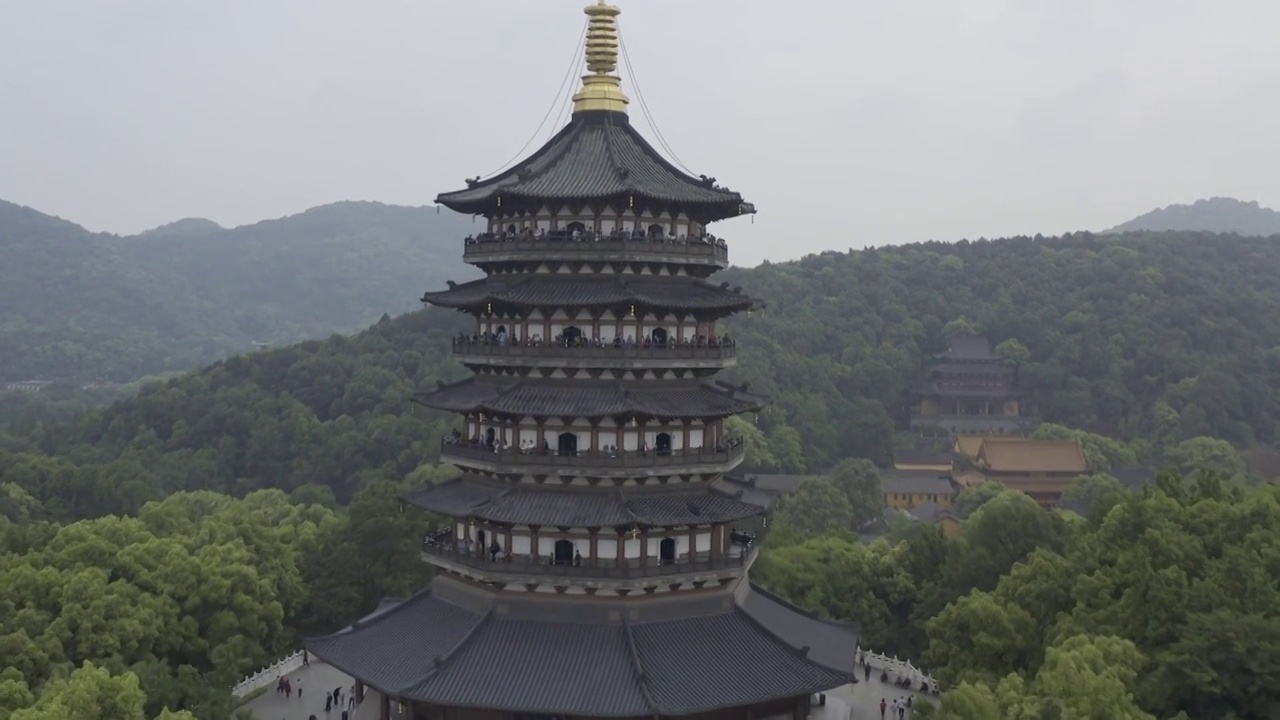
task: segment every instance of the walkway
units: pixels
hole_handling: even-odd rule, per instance
[[[313,661],[310,665],[288,675],[296,690],[290,699],[272,689],[239,709],[251,711],[253,720],[307,720],[313,713],[318,720],[342,720],[340,709],[324,712],[325,693],[342,686],[344,703],[354,680],[340,671],[320,661]],[[812,709],[811,720],[879,720],[879,702],[882,697],[891,704],[895,697],[903,697],[908,693],[890,683],[881,683],[874,674],[870,681],[842,686],[826,693],[827,703],[825,707]],[[369,690],[364,701],[347,720],[378,720],[378,693]],[[393,703],[392,720],[404,720]],[[298,696],[297,689],[300,678],[303,691],[302,698]],[[912,691],[917,703],[920,696]]]
[[[335,687],[342,687],[344,707],[354,681],[351,677],[321,661],[313,660],[311,664],[287,675],[294,687],[294,694],[289,698],[274,691],[274,687],[237,710],[237,712],[249,711],[253,720],[307,720],[313,714],[319,720],[342,720],[341,707],[325,712],[325,693],[331,693]],[[378,695],[371,690],[348,720],[378,720]],[[392,719],[402,720],[403,716],[397,714],[393,704]],[[303,691],[300,698],[298,692],[299,682]]]

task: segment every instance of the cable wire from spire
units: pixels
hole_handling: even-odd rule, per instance
[[[588,29],[589,19],[583,25],[575,50],[560,87],[538,126],[526,142],[511,158],[496,169],[479,177],[483,179],[490,178],[506,169],[523,156],[528,147],[539,137],[541,132],[551,115],[558,107],[562,107],[561,96],[568,97],[572,94],[565,92],[569,85],[570,78],[574,77],[575,71],[582,62],[582,56],[585,51],[584,40]]]
[[[643,114],[661,147],[665,150],[672,160],[678,167],[691,176],[696,175],[679,158],[666,141],[657,125],[649,109],[628,54],[623,34],[619,28],[618,37],[622,58],[632,85],[635,89],[635,93]]]
[[[563,124],[568,118],[574,105],[573,97],[572,93],[566,92],[561,102],[554,121],[551,125],[546,140],[549,141],[559,131]],[[583,66],[586,60],[586,47],[582,45],[575,59],[575,68],[579,68]]]

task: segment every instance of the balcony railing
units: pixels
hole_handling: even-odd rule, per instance
[[[692,561],[686,559],[660,563],[657,558],[650,558],[643,566],[638,558],[625,559],[620,567],[613,558],[599,558],[594,565],[585,558],[575,565],[571,560],[556,562],[552,557],[508,556],[491,559],[491,555],[476,549],[464,550],[448,540],[433,543],[429,536],[423,545],[423,555],[429,558],[436,558],[490,574],[511,574],[589,579],[622,580],[725,571],[743,568],[754,555],[754,546],[733,545],[728,556],[712,557],[707,552],[697,553]]]
[[[625,469],[734,463],[744,456],[743,442],[736,438],[724,445],[716,447],[669,450],[625,451],[597,451],[563,452],[551,449],[494,448],[483,443],[474,443],[447,437],[441,443],[441,460],[460,459],[515,466],[618,469]]]
[[[728,264],[728,246],[719,238],[659,238],[607,235],[603,236],[583,235],[576,237],[566,234],[549,234],[542,236],[519,235],[515,236],[482,235],[464,240],[464,261],[496,259],[519,255],[568,257],[590,255],[613,255],[623,257],[629,254],[672,256],[683,259],[711,261],[720,264]]]
[[[455,355],[465,355],[503,358],[613,360],[697,360],[720,361],[736,357],[736,345],[731,341],[720,341],[710,344],[704,341],[691,343],[676,342],[639,344],[573,344],[562,342],[530,342],[515,344],[480,338],[453,338],[452,350]]]

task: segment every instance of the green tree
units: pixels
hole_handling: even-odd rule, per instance
[[[848,499],[848,504],[852,510],[854,523],[859,525],[879,517],[885,506],[879,471],[871,461],[862,459],[844,461],[835,467],[830,474],[831,483]]]
[[[856,526],[856,518],[848,498],[828,477],[815,477],[805,479],[791,496],[784,498],[779,504],[776,514],[777,521],[806,537],[822,535],[838,532],[851,532]]]

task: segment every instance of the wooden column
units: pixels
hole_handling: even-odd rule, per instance
[[[619,530],[617,535],[616,550],[616,567],[621,568],[625,567],[625,551],[626,531]]]
[[[598,565],[598,534],[599,528],[590,528],[589,555],[589,562],[590,566],[595,567]]]
[[[530,540],[530,556],[536,560],[540,565],[541,559],[539,544],[539,539],[538,526],[530,526],[531,533]]]
[[[682,449],[684,452],[688,452],[690,446],[691,436],[691,428],[688,420],[683,420],[683,430]]]
[[[647,567],[648,549],[648,530],[646,529],[641,531],[639,536],[640,548],[640,567]]]
[[[390,698],[384,694],[385,695],[380,695],[379,718],[381,720],[390,720]]]
[[[686,562],[693,563],[697,553],[696,544],[697,546],[697,539],[696,526],[691,525],[689,528],[688,539],[689,544]]]

